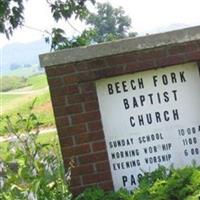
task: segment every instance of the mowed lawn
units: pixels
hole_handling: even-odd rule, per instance
[[[19,113],[23,114],[27,114],[28,110],[28,109],[34,100],[36,99],[36,100],[33,111],[37,116],[40,122],[43,123],[43,127],[49,127],[54,126],[54,122],[53,111],[51,103],[50,96],[47,83],[46,76],[42,74],[43,75],[38,75],[30,77],[29,77],[28,81],[30,86],[28,88],[24,88],[7,92],[3,93],[1,93],[0,98],[0,113],[1,117],[0,126],[0,135],[4,135],[6,133],[5,130],[4,125],[5,127],[5,122],[4,117],[7,116],[11,116],[15,121],[16,117],[16,114]]]

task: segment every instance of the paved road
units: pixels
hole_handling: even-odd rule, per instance
[[[17,90],[14,90],[6,92],[0,92],[0,95],[6,94],[13,95],[21,95],[32,94],[36,94],[41,93],[47,91],[48,91],[48,87],[45,87],[45,88],[34,90],[19,90],[21,89]]]

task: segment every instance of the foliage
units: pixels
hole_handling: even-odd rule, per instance
[[[122,189],[116,192],[106,192],[99,188],[94,187],[86,189],[85,191],[78,196],[75,200],[103,200],[101,199],[110,200],[200,200],[200,167],[195,166],[189,167],[185,167],[181,169],[167,169],[161,165],[158,169],[153,172],[149,173],[145,173],[145,175],[141,178],[140,182],[139,187],[130,193],[126,190]]]
[[[23,24],[24,17],[23,16],[24,7],[23,2],[24,4],[23,0],[0,0],[0,33],[5,33],[8,39],[12,34],[14,29],[15,29]]]
[[[27,81],[27,78],[23,77],[13,76],[3,76],[1,77],[0,78],[0,92],[4,92],[15,89],[21,88],[29,85]]]
[[[66,200],[71,198],[68,188],[68,184],[65,180],[70,177],[68,176],[64,178],[64,173],[63,164],[61,161],[60,154],[56,153],[58,147],[48,144],[43,144],[36,142],[39,134],[39,127],[41,124],[38,120],[37,116],[32,112],[34,101],[30,108],[30,110],[27,116],[23,116],[20,114],[18,114],[18,120],[16,123],[12,123],[12,120],[8,117],[6,118],[7,126],[7,131],[11,134],[12,138],[9,142],[7,149],[8,148],[9,155],[4,159],[0,157],[0,187],[1,191],[0,195],[0,199],[5,200],[21,200],[25,199],[32,200],[41,200],[50,199],[57,200],[66,199]]]
[[[87,24],[92,26],[92,27],[96,33],[94,37],[93,38],[94,42],[99,43],[107,41],[115,40],[116,39],[128,37],[130,35],[135,37],[135,33],[128,33],[128,32],[131,27],[131,20],[129,16],[125,15],[125,12],[122,7],[117,8],[113,8],[111,4],[110,3],[106,3],[100,4],[102,3],[97,3],[97,13],[90,13],[86,19]]]
[[[0,0],[0,33],[5,33],[8,39],[13,34],[13,30],[17,28],[18,27],[24,26],[24,1],[22,0]],[[62,19],[66,21],[71,18],[74,17],[77,19],[82,20],[87,16],[88,12],[86,5],[87,2],[91,2],[93,5],[95,2],[95,0],[46,0],[50,8],[52,15],[52,16],[56,22],[57,22]],[[46,37],[46,41],[52,40],[51,47],[51,49],[55,50],[61,47],[63,48],[63,47],[62,43],[66,43],[65,48],[67,48],[73,44],[73,41],[69,40],[65,35],[65,33],[63,29],[61,29],[53,28],[50,34],[50,36]],[[81,38],[84,36],[80,35],[77,39]],[[81,42],[79,46],[83,45]],[[84,32],[83,35],[85,34]]]
[[[126,190],[122,189],[116,192],[106,192],[101,189],[97,187],[93,187],[86,189],[86,190],[75,198],[75,200],[126,200],[130,199],[130,195]]]

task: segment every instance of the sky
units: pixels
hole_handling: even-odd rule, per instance
[[[147,0],[96,0],[101,3],[109,1],[115,8],[121,6],[125,9],[126,14],[130,16],[132,20],[132,31],[136,32],[140,35],[150,34],[155,33],[162,32],[168,30],[172,30],[176,28],[180,28],[193,26],[200,25],[200,14],[199,10],[200,6],[200,0],[150,0],[152,1]],[[45,0],[28,0],[25,4],[25,24],[27,27],[20,28],[15,31],[11,39],[8,41],[4,35],[0,35],[0,48],[9,43],[18,42],[25,43],[41,39],[44,35],[44,30],[50,31],[52,27],[66,27],[67,32],[69,37],[70,36],[78,33],[65,22],[61,22],[58,26],[53,20],[48,5]],[[70,22],[76,29],[81,30],[84,26],[80,22],[76,22],[72,19]],[[31,29],[30,27],[38,29],[38,31]]]

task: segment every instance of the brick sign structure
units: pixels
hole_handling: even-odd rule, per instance
[[[48,79],[58,133],[65,166],[68,166],[70,159],[74,159],[76,167],[72,169],[71,190],[76,195],[88,186],[97,185],[106,190],[116,190],[122,187],[132,190],[138,183],[138,179],[142,174],[140,169],[148,171],[156,168],[159,164],[167,166],[173,165],[178,167],[190,164],[195,160],[200,165],[200,75],[199,71],[200,51],[200,26],[186,29],[141,37],[122,40],[103,44],[60,51],[53,53],[41,55],[40,60],[46,71]]]

